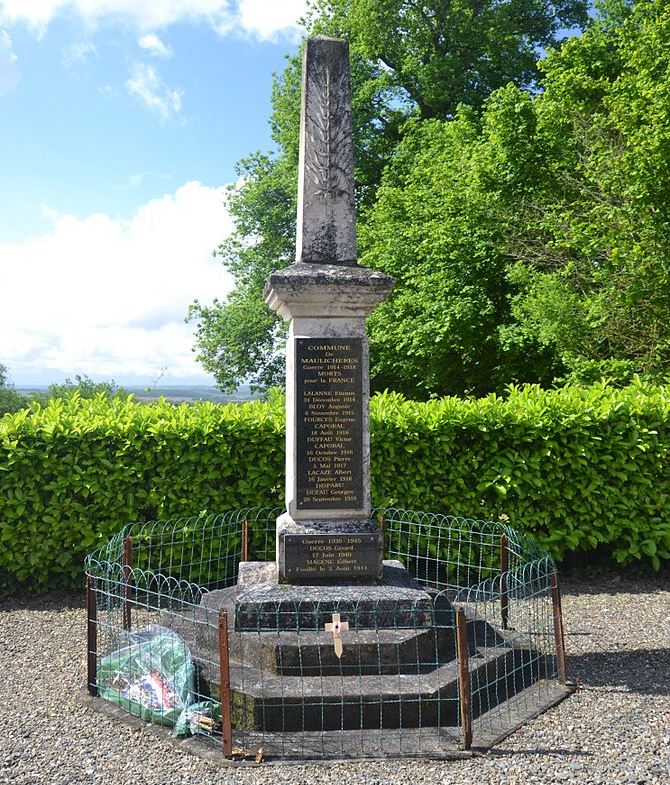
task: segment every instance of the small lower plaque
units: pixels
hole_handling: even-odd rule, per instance
[[[299,581],[307,584],[310,580],[320,582],[331,579],[341,579],[345,578],[375,580],[379,578],[381,561],[381,532],[350,534],[284,535],[284,576],[287,581]]]

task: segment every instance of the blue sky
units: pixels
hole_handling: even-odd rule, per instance
[[[0,363],[5,364],[15,385],[46,384],[79,373],[127,384],[149,384],[166,367],[163,384],[210,382],[192,357],[192,327],[182,323],[189,303],[196,297],[207,303],[230,289],[230,278],[210,254],[231,229],[222,188],[235,179],[234,162],[255,149],[270,146],[268,123],[272,73],[283,69],[286,54],[296,52],[301,33],[296,21],[304,10],[304,0],[0,0]]]

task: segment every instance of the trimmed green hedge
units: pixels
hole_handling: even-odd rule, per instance
[[[493,396],[478,400],[443,399],[418,404],[394,394],[375,395],[371,405],[373,504],[508,521],[513,527],[530,532],[559,559],[569,551],[585,551],[604,546],[620,563],[642,558],[657,566],[670,556],[670,388],[635,384],[619,390],[602,385],[546,391],[534,387],[512,388],[505,398]],[[105,542],[127,522],[188,515],[251,506],[275,506],[282,502],[284,469],[283,411],[280,402],[222,406],[206,403],[194,405],[140,404],[132,400],[74,399],[0,418],[0,584],[35,586],[78,584],[83,556]]]
[[[372,433],[373,498],[382,503],[400,503],[407,508],[443,511],[454,515],[507,520],[512,527],[530,533],[559,560],[568,552],[601,549],[620,563],[647,558],[656,569],[670,552],[670,389],[637,383],[619,390],[603,384],[546,391],[534,386],[511,388],[505,399],[494,395],[478,400],[443,399],[424,403],[408,402],[395,395],[380,396],[374,401]]]
[[[79,586],[83,556],[102,545],[127,522],[196,515],[203,510],[220,511],[277,502],[284,485],[283,421],[278,407],[260,403],[224,406],[208,404],[174,406],[165,402],[144,405],[130,400],[83,399],[55,400],[46,408],[4,416],[0,424],[0,580],[41,585],[59,578]]]

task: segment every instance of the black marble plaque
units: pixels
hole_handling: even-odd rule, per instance
[[[362,510],[364,503],[362,466],[363,453],[363,399],[362,338],[311,338],[296,340],[295,352],[296,438],[296,460],[297,508],[301,510]]]
[[[368,533],[320,535],[284,535],[284,574],[287,580],[320,581],[336,578],[377,579],[380,569],[380,532]]]

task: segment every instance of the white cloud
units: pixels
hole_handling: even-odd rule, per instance
[[[183,94],[179,88],[172,88],[165,84],[159,76],[155,68],[149,64],[137,61],[133,63],[131,76],[126,83],[126,87],[130,95],[137,97],[149,110],[158,115],[161,122],[165,122],[171,115],[179,113],[181,109],[181,101]]]
[[[118,185],[111,185],[109,190],[121,191],[125,191],[137,189],[145,185],[149,181],[166,181],[174,179],[172,174],[164,172],[140,172],[129,175],[125,183]]]
[[[298,35],[300,31],[298,20],[304,13],[306,9],[306,0],[250,0],[239,0],[238,13],[239,25],[245,31],[262,40],[274,39],[279,33]]]
[[[233,226],[224,204],[223,190],[190,181],[171,194],[144,204],[129,221],[115,220],[103,213],[81,218],[44,209],[53,222],[51,232],[22,243],[0,244],[3,273],[3,306],[0,310],[0,357],[15,381],[43,374],[54,379],[81,373],[118,380],[131,375],[153,380],[157,370],[167,365],[169,379],[174,382],[204,373],[194,360],[192,327],[183,323],[189,303],[198,298],[205,303],[225,296],[232,286],[231,278],[210,254]]]
[[[299,30],[297,20],[305,11],[307,0],[0,0],[0,23],[7,25],[18,22],[26,23],[42,35],[51,21],[58,15],[74,14],[91,27],[106,21],[123,20],[148,33],[175,23],[186,22],[207,24],[223,36],[236,29],[266,41],[282,33],[295,37]]]
[[[156,57],[169,58],[173,53],[171,49],[154,33],[150,33],[142,36],[138,39],[138,46]]]
[[[69,67],[85,62],[88,56],[96,53],[96,48],[90,41],[84,41],[86,42],[75,43],[65,47],[62,51],[62,60],[65,65]]]
[[[12,49],[12,42],[10,37],[6,30],[0,29],[0,95],[10,92],[17,84],[20,78],[20,74],[17,63],[17,56]]]

